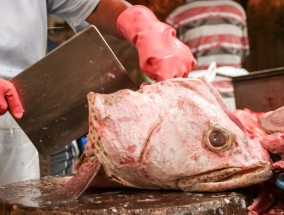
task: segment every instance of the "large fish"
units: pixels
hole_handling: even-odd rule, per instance
[[[244,128],[238,119],[228,112],[218,92],[208,83],[202,79],[194,78],[183,79],[177,78],[145,86],[136,92],[125,89],[112,94],[100,94],[92,92],[88,93],[89,109],[89,126],[88,141],[85,152],[78,164],[77,174],[61,189],[51,196],[57,199],[76,199],[84,191],[97,172],[101,164],[107,175],[112,179],[126,186],[150,189],[178,189],[186,191],[202,191],[209,192],[226,190],[248,186],[268,180],[272,174],[270,167],[269,156],[266,150],[262,148],[258,140],[252,140],[247,137]]]

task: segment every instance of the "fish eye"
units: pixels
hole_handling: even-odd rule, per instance
[[[232,147],[233,143],[233,139],[234,135],[230,132],[224,128],[221,127],[211,122],[210,123],[210,127],[207,133],[206,134],[206,138],[205,142],[207,147],[211,150],[213,151],[220,152],[224,151]]]
[[[216,131],[212,131],[209,136],[209,140],[210,142],[213,147],[221,147],[226,144],[226,137],[227,139],[226,135],[225,135],[221,132],[217,130]]]

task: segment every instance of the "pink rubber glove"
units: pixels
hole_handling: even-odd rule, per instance
[[[20,101],[16,90],[13,84],[10,82],[6,80],[0,78],[0,115],[2,115],[9,109],[11,113],[16,119],[20,119],[23,115],[23,113],[24,111]]]
[[[180,77],[187,77],[189,73],[195,65],[196,61],[193,56],[189,48],[176,37],[176,31],[170,26],[164,23],[160,22],[152,12],[152,11],[143,6],[137,5],[129,8],[122,12],[118,18],[117,23],[117,28],[121,35],[135,46],[138,50],[140,66],[144,73],[152,79],[157,81],[161,81],[166,79]]]

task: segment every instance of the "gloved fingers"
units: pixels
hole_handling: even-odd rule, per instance
[[[2,79],[0,79],[0,114],[2,115],[9,109],[11,113],[16,119],[20,119],[23,115],[23,108],[18,96],[16,89],[12,83],[6,80]]]
[[[5,114],[8,108],[8,104],[5,98],[5,97],[4,93],[3,95],[0,95],[0,115],[1,115]]]
[[[141,46],[141,50],[139,52],[139,56],[144,56],[140,58],[140,66],[144,72],[149,77],[154,80],[159,81],[165,80],[171,78],[183,77],[187,77],[196,64],[196,61],[191,52],[189,48],[175,38],[173,41],[168,41],[167,44],[172,44],[167,47],[163,47],[160,49],[154,49],[152,53],[147,51],[147,53]],[[152,48],[147,46],[147,50]]]
[[[18,119],[22,118],[23,114],[24,111],[21,103],[17,92],[16,89],[12,83],[11,84],[8,89],[6,95],[6,99],[8,103],[9,109],[12,115],[17,119]]]
[[[156,58],[152,57],[148,59],[147,59],[143,65],[140,65],[141,69],[142,67],[144,72],[150,79],[157,81],[160,81],[158,80],[160,75],[159,74],[159,69],[160,71],[159,64],[159,60]],[[156,72],[151,72],[154,71]]]
[[[155,58],[153,57],[147,60],[143,66],[145,74],[151,78],[152,79],[157,81],[161,81],[172,78],[184,77],[188,77],[188,75],[192,68],[191,69],[191,64],[187,64],[182,60],[181,60],[174,56],[168,56],[170,57],[162,58]]]
[[[173,68],[173,72],[175,75],[173,76],[174,78],[183,77],[183,78],[188,77],[189,72],[190,72],[184,63],[181,62],[179,63],[176,62],[176,66]]]

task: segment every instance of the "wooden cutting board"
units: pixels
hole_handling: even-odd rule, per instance
[[[188,193],[180,191],[163,191],[141,190],[125,188],[99,189],[90,188],[76,201],[72,202],[68,202],[57,206],[56,203],[40,202],[41,195],[49,194],[69,180],[69,177],[45,177],[40,180],[22,182],[9,185],[0,188],[0,214],[10,215],[14,214],[21,215],[27,214],[32,215],[49,215],[54,214],[61,215],[82,214],[86,215],[91,214],[123,214],[156,215],[173,214],[178,215],[193,214],[209,215],[213,214],[228,215],[243,215],[247,214],[246,209],[246,198],[243,194],[236,192],[204,193]]]

